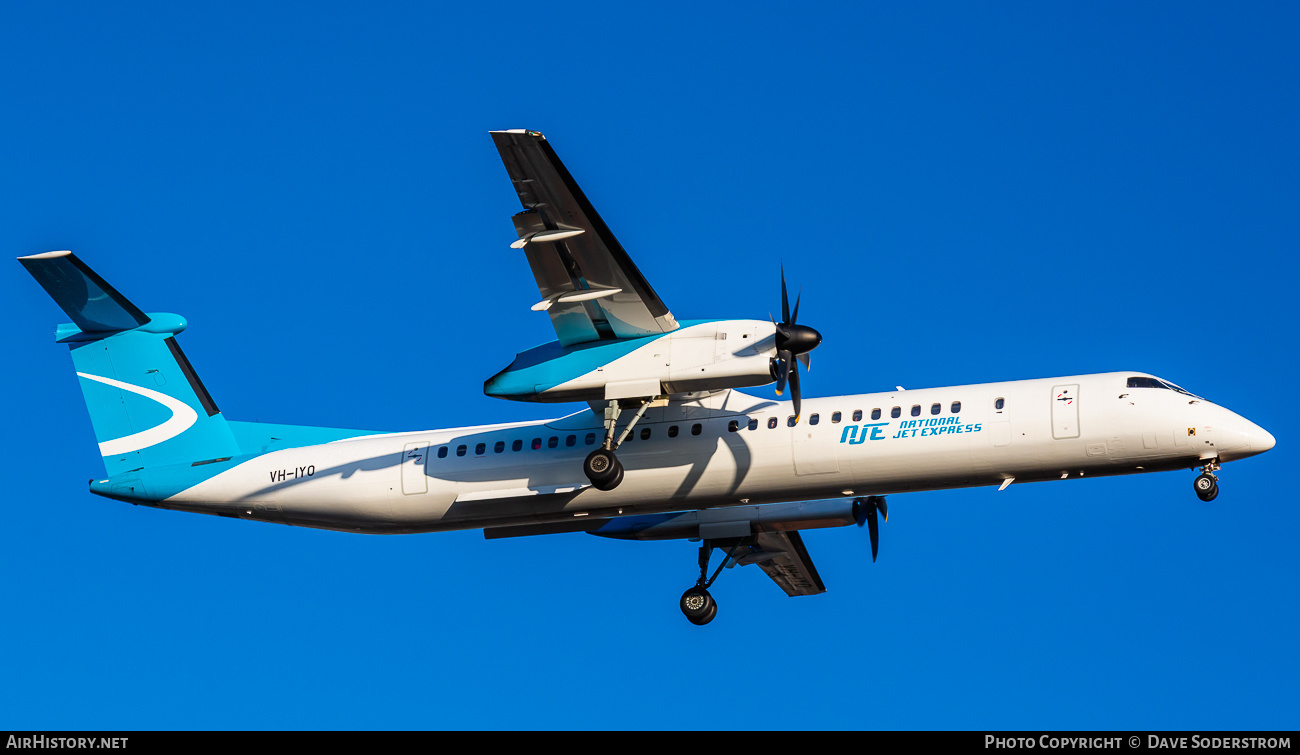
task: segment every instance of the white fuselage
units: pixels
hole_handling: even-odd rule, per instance
[[[504,526],[741,505],[976,486],[1192,468],[1213,460],[1226,462],[1266,451],[1274,438],[1250,421],[1208,401],[1169,389],[1127,387],[1126,379],[1146,373],[1124,372],[807,399],[799,422],[791,428],[791,405],[730,391],[695,401],[651,409],[617,453],[627,472],[622,484],[607,493],[587,486],[581,462],[604,436],[600,414],[584,411],[555,420],[371,436],[277,451],[253,458],[158,503],[161,507],[349,531],[403,533]]]

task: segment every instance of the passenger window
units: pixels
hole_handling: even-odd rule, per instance
[[[697,436],[701,434],[702,430],[702,424],[698,423],[693,424],[691,431],[692,435],[696,435]]]
[[[486,450],[486,443],[477,443],[475,450],[475,455],[483,455]]]
[[[748,423],[748,429],[752,431],[757,429],[759,424],[758,420],[755,418],[751,418]]]
[[[931,415],[939,415],[941,411],[941,404],[937,403],[933,403],[930,410]]]
[[[458,457],[462,457],[466,455],[467,450],[467,446],[462,444],[458,446],[456,452]]]
[[[440,446],[437,453],[438,458],[445,458],[448,454],[448,446]]]
[[[955,401],[951,403],[950,412],[953,414],[959,414],[961,407],[961,401]]]
[[[920,416],[921,412],[921,408],[920,405],[913,405],[910,413],[912,417]]]
[[[641,440],[647,440],[651,437],[652,429],[648,427],[642,429],[640,434]]]
[[[881,409],[877,408],[873,408],[871,415],[871,420],[879,420],[881,416]]]
[[[797,417],[794,415],[790,415],[787,420],[787,427],[795,427],[797,422]]]
[[[596,437],[594,433],[588,433],[585,437],[585,445],[591,446],[595,444]]]
[[[542,446],[542,442],[541,438],[534,438],[531,443],[532,450],[539,450]]]
[[[679,430],[678,425],[671,425],[668,430],[668,437],[673,438],[678,436]]]
[[[567,436],[565,443],[566,447],[574,447],[576,444],[576,435],[570,435]]]
[[[771,417],[768,422],[768,429],[774,429],[777,427],[778,421],[777,417]]]
[[[809,417],[809,425],[817,425],[819,422],[819,414],[815,413]]]
[[[736,420],[731,420],[728,425],[729,432],[734,432],[738,431],[739,427],[739,422]]]
[[[832,414],[831,423],[840,423],[842,418],[841,412],[837,411]]]
[[[505,441],[497,441],[494,446],[494,453],[503,453],[505,449]]]
[[[901,407],[896,406],[891,409],[891,418],[899,418],[901,415]]]
[[[522,439],[515,439],[512,444],[512,451],[518,452],[518,451],[522,450],[523,444]]]
[[[552,449],[557,447],[559,440],[557,436],[552,436],[548,439],[547,446],[548,448]]]
[[[859,409],[854,411],[851,419],[855,422],[861,421],[863,414],[862,410]]]
[[[1004,406],[1004,398],[997,398],[995,402],[995,409],[999,411],[1003,410]]]

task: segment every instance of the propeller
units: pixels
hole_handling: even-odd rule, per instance
[[[806,370],[810,370],[809,352],[817,347],[822,341],[822,335],[814,328],[796,324],[802,293],[797,296],[793,312],[789,306],[787,287],[782,263],[781,271],[782,309],[783,319],[781,323],[774,323],[776,333],[775,342],[777,353],[772,362],[772,374],[777,383],[776,391],[778,395],[783,395],[788,382],[797,421],[801,413],[801,394],[798,369],[794,364],[796,360],[802,363]]]
[[[878,553],[879,528],[877,511],[887,523],[888,515],[888,509],[884,497],[878,496],[870,496],[864,499],[854,499],[853,514],[858,526],[862,527],[864,523],[868,524],[873,558],[873,564],[876,560]]]

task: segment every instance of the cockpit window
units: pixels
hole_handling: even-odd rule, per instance
[[[1127,387],[1132,388],[1155,388],[1172,390],[1190,397],[1202,400],[1201,397],[1197,396],[1174,384],[1151,377],[1138,376],[1128,377]]]
[[[1165,381],[1161,381],[1170,389],[1193,398],[1204,400],[1200,397],[1174,384]]]
[[[1127,387],[1132,388],[1157,388],[1166,389],[1169,387],[1161,381],[1157,379],[1149,377],[1134,376],[1128,378]]]

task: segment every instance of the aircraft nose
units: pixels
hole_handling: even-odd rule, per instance
[[[1256,453],[1261,453],[1269,450],[1273,448],[1275,444],[1275,439],[1273,435],[1254,423],[1246,419],[1246,434],[1249,439],[1251,450]]]

